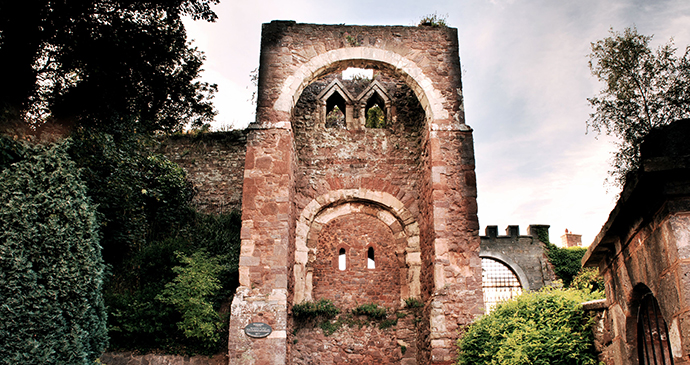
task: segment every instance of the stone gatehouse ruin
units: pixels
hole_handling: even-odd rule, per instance
[[[233,302],[230,324],[229,358],[231,364],[326,364],[347,363],[370,364],[453,364],[456,354],[454,342],[462,328],[483,312],[472,132],[464,120],[457,33],[453,28],[429,27],[316,25],[276,21],[263,25],[256,121],[248,127],[243,179],[240,284]],[[400,312],[411,297],[424,304],[417,317],[403,317],[391,328],[349,327],[326,338],[319,330],[297,329],[290,313],[295,304],[329,298],[342,311],[371,302]],[[247,336],[243,329],[254,321],[271,325],[272,333],[263,339]],[[351,66],[373,70],[373,78],[343,79],[341,72]]]

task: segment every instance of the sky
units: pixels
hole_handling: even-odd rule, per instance
[[[220,18],[214,23],[186,20],[188,35],[206,56],[202,80],[218,84],[215,104],[219,113],[213,125],[214,129],[245,128],[254,118],[255,105],[251,103],[254,87],[249,76],[259,65],[261,24],[276,20],[293,20],[300,23],[416,26],[424,15],[435,14],[445,17],[448,25],[458,29],[466,122],[473,130],[477,177],[479,220],[482,236],[487,225],[497,225],[501,234],[508,225],[518,225],[524,235],[529,224],[550,224],[550,241],[559,244],[565,229],[582,236],[583,246],[589,245],[600,231],[616,201],[618,189],[604,184],[614,146],[612,137],[587,133],[586,122],[591,111],[587,98],[597,95],[603,86],[591,75],[588,64],[591,43],[608,36],[611,28],[616,31],[635,26],[640,34],[653,35],[652,48],[667,43],[672,37],[681,55],[690,41],[690,1],[686,0],[416,0],[340,1],[324,0],[260,0],[248,1],[222,0],[214,9]]]

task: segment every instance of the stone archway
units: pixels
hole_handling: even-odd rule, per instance
[[[295,242],[294,285],[294,304],[307,300],[312,300],[313,282],[313,274],[309,264],[314,262],[317,250],[317,242],[320,232],[328,223],[337,218],[352,214],[367,214],[374,217],[388,226],[393,235],[398,248],[396,253],[400,262],[400,299],[420,296],[420,283],[421,257],[419,239],[419,226],[412,215],[398,199],[388,193],[372,191],[367,189],[342,189],[325,194],[314,199],[304,208],[297,222]]]
[[[335,68],[344,68],[351,65],[365,67],[369,64],[377,64],[394,71],[402,76],[404,81],[412,88],[426,112],[428,120],[449,118],[449,113],[444,107],[445,99],[441,93],[433,87],[433,83],[415,63],[403,56],[389,50],[367,47],[353,47],[336,49],[316,56],[300,67],[285,79],[280,90],[280,96],[274,104],[274,109],[278,111],[290,112],[300,96],[303,89],[313,80],[326,73],[331,72]]]

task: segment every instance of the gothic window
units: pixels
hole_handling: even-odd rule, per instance
[[[657,301],[650,291],[642,297],[638,313],[637,324],[638,350],[639,365],[673,365],[673,358],[669,342],[668,332],[666,323],[662,315]]]
[[[326,113],[325,128],[345,128],[345,122],[346,118],[345,113],[346,112],[345,101],[341,94],[335,91],[326,101]]]
[[[368,249],[367,260],[367,268],[370,269],[375,269],[375,262],[374,253],[374,249],[373,247],[369,247]]]
[[[522,288],[519,280],[513,271],[507,266],[501,262],[490,258],[482,258],[482,284],[486,313],[488,313],[499,303],[506,300],[511,299],[521,294]]]
[[[342,271],[346,270],[346,251],[344,248],[340,248],[339,252],[338,261],[338,267],[340,271]]]
[[[386,128],[386,116],[385,103],[382,97],[376,92],[374,92],[367,102],[365,109],[365,114],[366,118],[365,127],[370,128]]]

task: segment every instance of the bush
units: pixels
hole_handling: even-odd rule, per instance
[[[104,267],[99,243],[95,210],[86,193],[86,188],[80,179],[79,171],[66,153],[69,141],[46,147],[22,146],[22,159],[7,166],[0,173],[0,254],[0,319],[0,362],[6,364],[90,364],[96,360],[107,345],[106,314],[101,292]],[[3,154],[4,158],[18,155]]]
[[[294,305],[292,310],[294,318],[302,320],[321,317],[326,318],[332,318],[341,312],[330,300],[325,299],[321,299],[316,302],[309,301]]]
[[[596,268],[583,268],[574,278],[570,287],[590,294],[593,299],[601,299],[605,298],[605,291],[604,280],[599,274],[599,270]]]
[[[374,303],[367,304],[361,305],[352,310],[352,315],[363,315],[367,316],[371,319],[379,320],[385,318],[387,314],[387,311],[385,307],[380,307]]]
[[[218,277],[223,269],[217,258],[210,258],[204,250],[195,251],[190,257],[183,256],[179,251],[175,253],[185,266],[177,266],[172,269],[177,275],[173,281],[165,285],[165,289],[158,295],[156,299],[173,306],[180,314],[182,318],[177,324],[178,328],[182,331],[185,337],[192,339],[196,339],[208,344],[211,349],[215,349],[220,339],[219,331],[223,326],[221,317],[215,309],[209,299],[215,296],[222,287]]]
[[[459,351],[458,364],[489,365],[540,365],[563,364],[582,365],[597,364],[597,357],[594,351],[593,338],[591,327],[591,319],[587,317],[580,303],[592,299],[582,291],[546,288],[538,292],[529,292],[498,305],[491,314],[486,315],[469,327],[463,337],[458,341]]]

